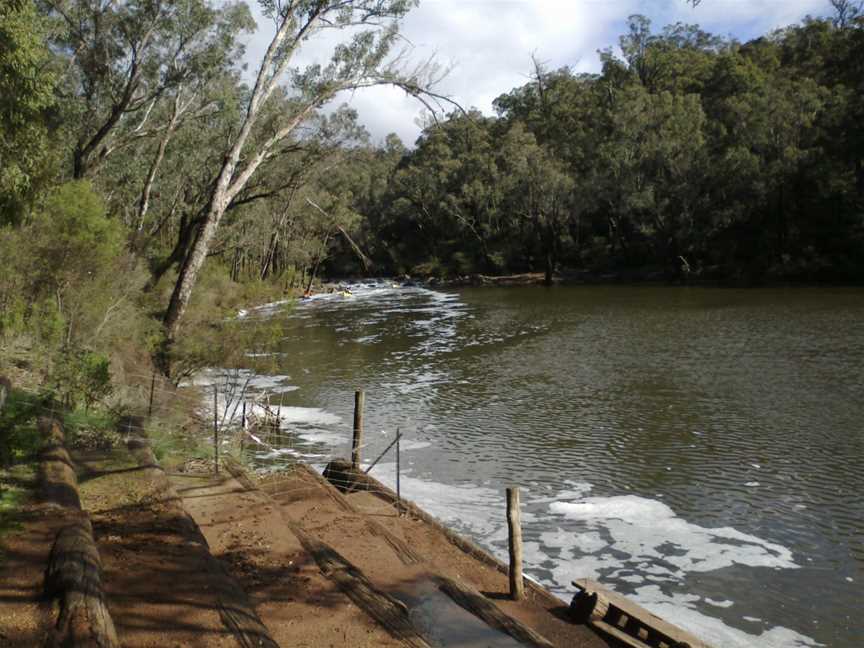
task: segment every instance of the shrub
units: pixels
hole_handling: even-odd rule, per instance
[[[74,407],[83,402],[86,411],[96,402],[108,397],[112,391],[110,368],[110,362],[107,356],[89,351],[66,348],[62,350],[56,362],[53,375],[52,386],[68,406]]]

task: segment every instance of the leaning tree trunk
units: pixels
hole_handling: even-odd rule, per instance
[[[205,261],[212,241],[218,229],[219,223],[227,207],[229,200],[227,193],[227,186],[230,178],[230,174],[224,174],[214,193],[206,216],[203,225],[198,232],[195,238],[191,249],[182,262],[179,278],[175,286],[163,321],[166,335],[166,340],[169,345],[175,340],[179,327],[180,321],[188,305],[199,272]]]

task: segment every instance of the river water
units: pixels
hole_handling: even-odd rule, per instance
[[[263,465],[289,453],[320,464],[349,452],[354,389],[366,390],[367,459],[375,456],[402,429],[402,493],[501,556],[506,556],[505,486],[521,485],[527,573],[569,601],[574,578],[595,578],[718,646],[777,647],[823,645],[848,648],[864,643],[864,290],[817,288],[739,290],[718,288],[589,286],[466,289],[439,291],[377,283],[353,286],[354,297],[328,296],[301,302],[281,319],[284,337],[276,347],[249,351],[258,376],[252,386],[282,398],[285,427],[293,434],[290,450],[259,453]],[[387,483],[395,483],[392,452],[371,473]],[[250,324],[276,311],[266,307],[245,315]]]

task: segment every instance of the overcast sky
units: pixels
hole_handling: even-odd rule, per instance
[[[551,68],[568,66],[579,72],[599,70],[598,49],[617,45],[618,38],[626,29],[626,19],[631,14],[640,13],[650,17],[657,31],[667,24],[677,22],[696,23],[709,32],[733,36],[742,41],[799,21],[806,15],[825,15],[831,12],[828,0],[704,0],[695,9],[684,0],[422,0],[403,22],[402,33],[414,46],[413,58],[419,61],[435,53],[437,61],[452,69],[436,89],[466,107],[475,107],[486,113],[492,114],[492,102],[497,96],[525,83],[530,69],[532,52]],[[418,120],[423,107],[401,91],[389,88],[373,88],[338,97],[337,103],[349,102],[358,112],[359,117],[376,142],[395,131],[410,146],[419,134]],[[253,74],[273,32],[273,23],[261,17],[254,0],[249,0],[260,28],[247,45],[247,61]],[[297,62],[304,64],[317,60],[324,62],[331,52],[331,42],[310,41],[305,45]]]

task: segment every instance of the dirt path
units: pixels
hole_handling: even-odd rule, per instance
[[[42,597],[44,569],[47,565],[53,542],[61,524],[50,512],[33,503],[29,503],[15,516],[16,528],[6,533],[0,546],[0,647],[40,646],[46,640],[51,621],[51,605]],[[28,489],[35,490],[35,486],[28,485]]]
[[[147,447],[134,441],[127,448],[72,453],[77,482],[76,498],[90,517],[101,564],[105,600],[122,646],[155,648],[252,646],[425,648],[437,644],[436,628],[414,618],[415,602],[430,595],[441,596],[436,583],[443,577],[484,594],[478,597],[530,635],[535,631],[557,646],[597,648],[607,645],[589,630],[563,619],[567,606],[541,598],[517,603],[505,600],[507,577],[455,547],[439,530],[414,517],[397,515],[392,505],[366,492],[344,496],[306,466],[257,484],[245,476],[178,474],[167,476],[155,463]],[[36,500],[19,514],[20,529],[3,537],[0,564],[0,646],[43,646],[57,615],[56,605],[43,597],[44,571],[64,518]],[[472,623],[477,636],[470,641],[446,643],[464,648],[517,645],[506,635],[489,635],[489,628],[459,607],[447,617]],[[543,638],[528,645],[549,646]]]
[[[171,493],[153,476],[151,466],[140,466],[133,456],[124,449],[107,454],[103,452],[76,455],[82,504],[91,514],[94,534],[102,561],[106,598],[122,644],[127,647],[164,646],[236,646],[237,642],[219,611],[237,595],[227,574],[221,573],[210,556],[205,542]]]
[[[505,600],[508,583],[505,575],[465,554],[433,528],[418,519],[397,516],[393,507],[367,492],[343,496],[303,467],[288,474],[268,479],[257,484],[223,475],[218,481],[209,476],[171,476],[187,508],[204,533],[214,554],[232,565],[232,571],[256,603],[260,615],[279,641],[284,629],[293,628],[313,646],[345,645],[368,646],[399,645],[350,602],[323,576],[290,528],[294,527],[325,543],[362,571],[376,587],[406,602],[436,577],[445,576],[480,591],[508,615],[530,627],[556,646],[595,648],[609,645],[594,633],[565,619],[566,607],[563,603],[550,606],[547,600],[530,599],[519,603]],[[301,592],[295,589],[302,579]]]
[[[266,630],[259,624],[245,594],[225,568],[210,555],[206,542],[161,471],[123,448],[108,451],[72,453],[71,463],[78,477],[74,495],[90,517],[98,551],[105,601],[123,647],[237,647],[238,637],[254,639],[251,645],[275,648],[275,644],[266,641]],[[47,506],[38,496],[18,514],[18,528],[4,536],[0,552],[0,646],[46,646],[58,614],[57,602],[44,597],[45,572],[58,531],[69,521],[69,514],[62,508]],[[33,483],[27,486],[32,493],[44,491]]]
[[[248,489],[225,473],[220,476],[172,474],[171,479],[186,508],[198,524],[207,539],[214,556],[230,565],[231,574],[238,579],[251,598],[261,618],[281,646],[312,647],[348,646],[393,647],[402,645],[354,604],[329,580],[323,576],[317,565],[298,539],[286,526],[278,506],[263,492]]]

